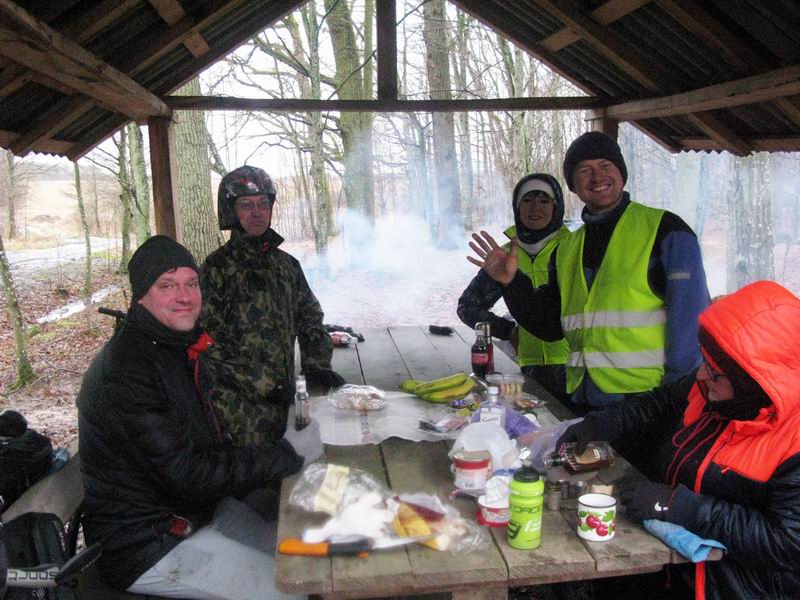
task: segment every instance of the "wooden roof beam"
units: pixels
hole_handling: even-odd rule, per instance
[[[588,14],[599,25],[606,26],[633,12],[642,6],[653,0],[610,0]],[[581,39],[581,35],[568,27],[566,27],[540,41],[539,45],[550,52],[556,52]]]
[[[32,126],[15,140],[9,148],[15,155],[22,156],[36,148],[43,145],[64,127],[78,118],[92,107],[92,103],[86,101],[84,96],[76,96],[52,106],[42,114]]]
[[[687,114],[688,121],[720,144],[723,149],[728,151],[733,154],[740,156],[747,156],[753,149],[750,143],[743,139],[727,127],[717,120],[714,116],[709,113]]]
[[[643,57],[634,56],[630,47],[614,33],[604,28],[586,15],[581,13],[582,6],[573,0],[533,0],[538,6],[576,32],[595,50],[647,90],[657,93],[662,92],[666,88],[673,88],[670,76],[656,65],[651,63],[649,65]]]
[[[0,53],[9,59],[25,66],[30,70],[55,80],[78,93],[87,95],[104,104],[115,107],[116,111],[136,119],[154,115],[166,116],[170,114],[169,108],[156,96],[125,75],[99,59],[40,20],[34,17],[10,0],[0,0],[0,12],[10,18],[19,26],[12,28],[7,25],[0,25]]]
[[[74,142],[51,139],[45,139],[34,147],[30,149],[31,151],[52,154],[65,155],[69,155],[75,146]],[[14,144],[21,134],[17,132],[4,130],[0,130],[0,147],[9,148]]]
[[[176,0],[150,0],[150,4],[155,8],[159,15],[170,27],[174,26],[187,16],[184,10],[180,3]],[[183,41],[184,45],[195,58],[199,58],[209,51],[209,47],[204,37],[196,31]]]
[[[800,63],[753,76],[704,87],[688,92],[612,105],[604,109],[602,116],[622,120],[636,120],[694,113],[768,101],[800,94]]]
[[[564,110],[585,110],[601,106],[605,101],[598,97],[531,97],[453,100],[322,100],[300,99],[258,99],[217,96],[166,96],[163,101],[174,110],[201,110],[205,111],[224,110],[259,111],[330,111],[353,112],[450,112],[477,111],[513,111],[534,110],[541,111]]]
[[[789,136],[791,137],[771,138],[754,138],[747,141],[754,151],[781,152],[796,152],[800,151],[800,136]],[[717,141],[711,138],[681,138],[678,141],[685,150],[700,151],[721,151],[726,150]]]

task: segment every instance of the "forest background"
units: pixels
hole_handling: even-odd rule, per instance
[[[245,163],[266,168],[279,188],[272,226],[288,240],[285,247],[300,260],[330,322],[361,328],[368,326],[454,324],[456,300],[476,271],[465,259],[469,232],[483,228],[498,236],[513,221],[509,191],[523,174],[540,171],[552,173],[563,183],[561,166],[568,143],[590,127],[581,112],[335,113],[178,112],[176,116],[179,190],[184,241],[200,261],[224,241],[216,220],[216,186],[222,174]],[[0,156],[0,251],[4,309],[0,323],[0,407],[32,396],[50,397],[71,406],[75,386],[92,355],[110,332],[110,322],[90,315],[47,321],[48,312],[74,300],[84,303],[100,290],[104,303],[124,310],[128,301],[124,269],[132,250],[153,232],[146,132],[133,122],[76,164],[37,155],[20,159],[3,150]],[[800,293],[798,153],[758,153],[742,158],[723,153],[669,153],[638,130],[623,123],[618,136],[628,167],[627,189],[636,201],[677,212],[700,238],[712,296],[728,292],[756,279],[774,279]],[[221,60],[175,93],[269,98],[366,99],[376,98],[374,0],[312,0]],[[507,41],[443,0],[398,3],[398,72],[401,99],[447,99],[583,95],[577,88]],[[582,204],[568,192],[566,218],[577,226]],[[43,258],[31,268],[37,247]],[[77,239],[78,255],[66,251]]]

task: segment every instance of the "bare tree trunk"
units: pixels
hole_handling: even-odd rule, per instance
[[[128,133],[130,149],[130,161],[134,192],[133,197],[133,212],[137,241],[140,246],[151,235],[150,228],[150,188],[147,175],[143,147],[143,138],[141,129],[136,122],[131,122],[128,127]]]
[[[341,115],[340,122],[345,172],[342,179],[348,208],[360,212],[372,221],[374,217],[374,187],[373,172],[372,125],[373,115],[369,113],[346,112]],[[336,70],[337,93],[340,99],[364,99],[363,78],[361,72],[361,57],[356,41],[356,34],[349,7],[346,3],[339,0],[324,0],[332,43]]]
[[[734,194],[729,194],[728,213],[733,222],[728,228],[728,292],[732,292],[753,281],[774,278],[774,247],[771,224],[771,200],[769,188],[769,177],[768,157],[766,153],[758,153],[744,158],[733,158],[734,178]]]
[[[98,234],[101,233],[101,226],[99,216],[99,201],[97,181],[97,168],[93,164],[92,169],[92,191],[93,199],[92,206],[95,229]]]
[[[8,234],[9,239],[15,239],[18,234],[17,230],[16,215],[15,173],[15,157],[13,153],[4,149],[5,161],[6,179],[4,188],[7,205],[7,212],[9,233]]]
[[[17,298],[9,265],[5,251],[3,241],[2,231],[0,231],[0,274],[6,307],[12,326],[15,343],[15,351],[17,379],[10,388],[15,389],[22,387],[32,380],[34,374],[28,358],[22,313]]]
[[[91,305],[92,285],[92,264],[91,243],[82,192],[80,170],[77,161],[73,163],[74,171],[75,185],[80,221],[84,236],[86,253],[85,262],[85,272],[84,283],[82,293],[84,304],[87,308]]]
[[[473,221],[475,212],[474,181],[471,138],[470,121],[470,112],[458,112],[459,137],[461,189],[462,193],[462,221],[465,228],[469,230],[473,228]],[[457,29],[457,52],[453,62],[455,75],[459,90],[466,90],[468,86],[467,80],[468,62],[470,54],[468,35],[469,18],[463,11],[459,11]]]
[[[130,182],[127,169],[127,141],[126,128],[120,129],[120,140],[118,146],[118,179],[120,187],[121,221],[121,231],[122,245],[120,261],[118,271],[121,273],[126,273],[131,254],[131,245],[130,234],[132,215],[131,216]]]
[[[205,123],[204,111],[181,111],[178,116],[178,121],[175,129],[181,214],[183,229],[183,242],[199,262],[221,245],[222,239],[212,199],[209,161],[208,156],[208,134]],[[177,95],[201,95],[199,79],[195,78],[174,93]]]
[[[438,247],[458,247],[463,229],[458,217],[462,214],[455,141],[454,113],[433,113],[433,146],[436,187],[436,203],[434,239]],[[449,43],[446,28],[445,0],[431,0],[423,5],[424,26],[423,35],[426,51],[426,67],[431,99],[452,99],[449,63]]]
[[[327,238],[334,233],[333,214],[329,188],[325,171],[324,128],[321,112],[316,111],[306,114],[311,124],[310,133],[311,163],[310,168],[315,202],[313,228],[315,247],[318,254],[322,257],[327,247]],[[313,99],[319,99],[321,95],[321,85],[318,26],[316,14],[316,2],[309,2],[301,10],[306,35],[309,41],[308,61],[310,86],[308,90],[308,96]]]

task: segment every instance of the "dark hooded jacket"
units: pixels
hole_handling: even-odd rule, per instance
[[[78,398],[81,469],[85,486],[84,531],[87,543],[100,543],[104,550],[97,564],[102,576],[118,589],[125,589],[181,541],[167,533],[171,515],[186,517],[198,528],[209,520],[218,502],[226,496],[241,497],[254,489],[277,486],[282,478],[300,470],[303,460],[286,441],[277,442],[270,449],[234,448],[222,443],[222,436],[196,383],[204,377],[202,361],[197,362],[197,352],[203,349],[159,323],[140,305],[135,306],[120,329],[98,354],[86,372]],[[194,361],[189,358],[189,349],[193,350]]]
[[[521,178],[515,186],[511,196],[511,204],[515,225],[506,229],[505,234],[510,238],[517,236],[522,240],[531,244],[539,242],[544,238],[550,236],[551,241],[540,249],[540,253],[551,244],[555,245],[568,231],[563,224],[564,202],[561,186],[555,178],[545,173],[534,173]],[[490,309],[503,297],[503,288],[481,269],[471,281],[458,300],[457,313],[462,322],[473,329],[477,322],[486,321],[490,323],[492,337],[508,341],[517,323],[513,320],[496,314]],[[542,180],[550,186],[555,194],[553,217],[547,227],[538,231],[527,229],[521,221],[516,199],[522,184],[533,179]]]
[[[667,518],[706,539],[716,539],[728,548],[722,560],[696,564],[696,599],[800,598],[800,389],[796,380],[800,369],[800,300],[776,283],[763,281],[752,284],[712,304],[700,317],[701,337],[708,336],[702,350],[709,344],[720,359],[730,365],[722,371],[730,378],[735,395],[731,401],[707,402],[702,384],[690,377],[586,416],[608,432],[611,441],[632,438],[647,441],[647,451],[652,451],[657,438],[666,436],[672,446],[665,478],[674,488]]]

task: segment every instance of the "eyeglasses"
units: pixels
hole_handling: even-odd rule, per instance
[[[261,199],[256,201],[250,200],[240,199],[235,202],[236,208],[240,210],[250,212],[257,208],[259,210],[267,210],[271,208],[273,202],[269,199]]]
[[[702,363],[708,373],[709,377],[712,382],[717,382],[721,378],[727,377],[725,374],[714,369],[707,360],[703,359]]]

